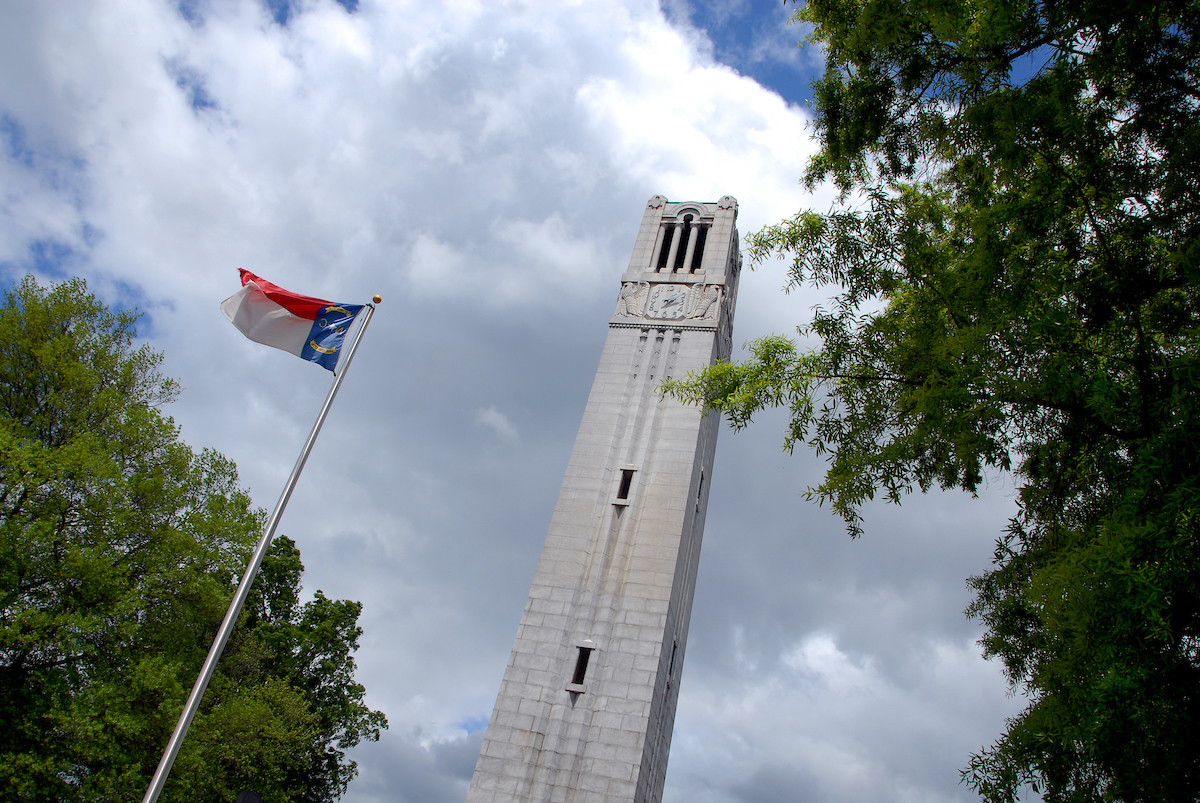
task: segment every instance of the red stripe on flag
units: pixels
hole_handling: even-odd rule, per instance
[[[252,281],[260,288],[267,297],[297,316],[309,320],[316,320],[322,308],[333,306],[332,302],[317,298],[305,296],[284,289],[244,269],[239,268],[242,286]]]

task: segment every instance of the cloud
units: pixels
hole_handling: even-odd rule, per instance
[[[520,435],[517,429],[504,414],[491,405],[486,409],[477,410],[474,417],[474,422],[478,425],[491,429],[501,440],[517,444],[520,440]]]
[[[793,213],[802,200],[795,181],[809,155],[816,152],[805,130],[805,119],[779,97],[724,65],[708,61],[690,47],[673,29],[659,25],[640,25],[622,45],[621,54],[633,75],[590,78],[580,89],[579,101],[596,125],[609,133],[612,158],[633,174],[654,177],[668,197],[719,197],[751,176],[755,176],[755,214],[770,220]],[[654,80],[660,75],[671,75],[670,81]]]
[[[611,269],[613,262],[610,246],[574,232],[557,212],[540,221],[501,218],[494,220],[476,244],[487,245],[486,252],[469,254],[427,233],[419,234],[413,244],[410,259],[409,283],[414,292],[424,297],[444,299],[475,306],[527,308],[548,303],[560,304],[563,298],[579,300],[589,292],[594,292],[605,269]]]
[[[478,283],[482,269],[470,273],[469,262],[465,254],[429,235],[424,233],[417,236],[413,243],[410,258],[410,283],[417,294],[448,297],[467,297],[481,290]]]
[[[1007,710],[1003,694],[992,693],[1000,670],[980,659],[973,640],[958,642],[934,641],[911,645],[912,656],[926,667],[915,686],[905,685],[870,656],[849,654],[830,633],[813,633],[784,649],[776,662],[746,671],[736,682],[725,685],[703,683],[684,687],[673,750],[682,747],[689,757],[687,768],[679,767],[669,800],[724,801],[765,801],[785,787],[807,794],[804,799],[872,801],[961,799],[958,772],[966,753],[979,748],[989,734],[974,723]]]
[[[376,744],[365,745],[357,750],[362,768],[363,779],[354,784],[353,798],[364,803],[426,803],[430,801],[460,801],[465,798],[470,778],[482,743],[483,731],[452,739],[421,744],[420,733],[415,733],[405,740],[393,739]]]

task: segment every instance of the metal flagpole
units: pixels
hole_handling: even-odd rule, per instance
[[[344,362],[337,373],[323,405],[280,497],[268,521],[210,650],[144,798],[142,803],[156,803],[225,646],[233,630],[261,564],[272,541],[276,529],[338,390],[375,308],[373,304],[366,304],[363,311],[364,317],[351,344],[343,356]],[[374,302],[379,303],[381,298],[375,295]]]

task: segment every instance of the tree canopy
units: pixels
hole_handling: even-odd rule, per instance
[[[978,595],[968,611],[985,623],[984,655],[999,659],[1028,705],[995,744],[971,758],[963,779],[987,801],[1014,801],[1027,784],[1050,801],[1197,800],[1200,796],[1200,416],[1200,247],[1200,73],[1197,2],[808,0],[795,17],[814,26],[809,42],[824,48],[827,70],[814,85],[815,130],[821,147],[804,176],[809,188],[831,180],[841,193],[827,213],[803,212],[748,238],[753,262],[780,255],[791,261],[789,283],[828,286],[833,298],[800,333],[820,339],[815,349],[778,335],[750,344],[752,357],[667,386],[670,393],[724,410],[735,428],[769,405],[791,408],[786,448],[805,443],[829,460],[824,481],[810,492],[844,516],[853,535],[861,532],[860,505],[880,493],[894,502],[915,489],[960,488],[974,493],[988,471],[1013,471],[1019,483],[1019,511],[997,542],[993,567],[969,582]]]
[[[180,440],[177,425],[159,409],[177,396],[178,386],[160,373],[161,356],[145,345],[135,347],[137,313],[109,311],[78,279],[43,288],[30,276],[5,293],[0,312],[0,740],[0,796],[11,801],[132,800],[142,797],[265,521],[238,483],[235,465],[213,450],[194,451]],[[307,603],[298,598],[303,565],[292,540],[280,536],[273,545],[160,799],[165,801],[234,800],[242,788],[254,788],[270,801],[331,801],[341,796],[357,769],[344,751],[363,739],[376,739],[387,721],[363,703],[364,688],[354,680],[360,604],[327,599],[320,591]]]

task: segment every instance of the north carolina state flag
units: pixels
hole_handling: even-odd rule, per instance
[[[220,304],[222,312],[247,338],[288,352],[334,371],[346,332],[364,305],[339,304],[290,292],[271,283],[244,269],[239,269],[242,289]]]

